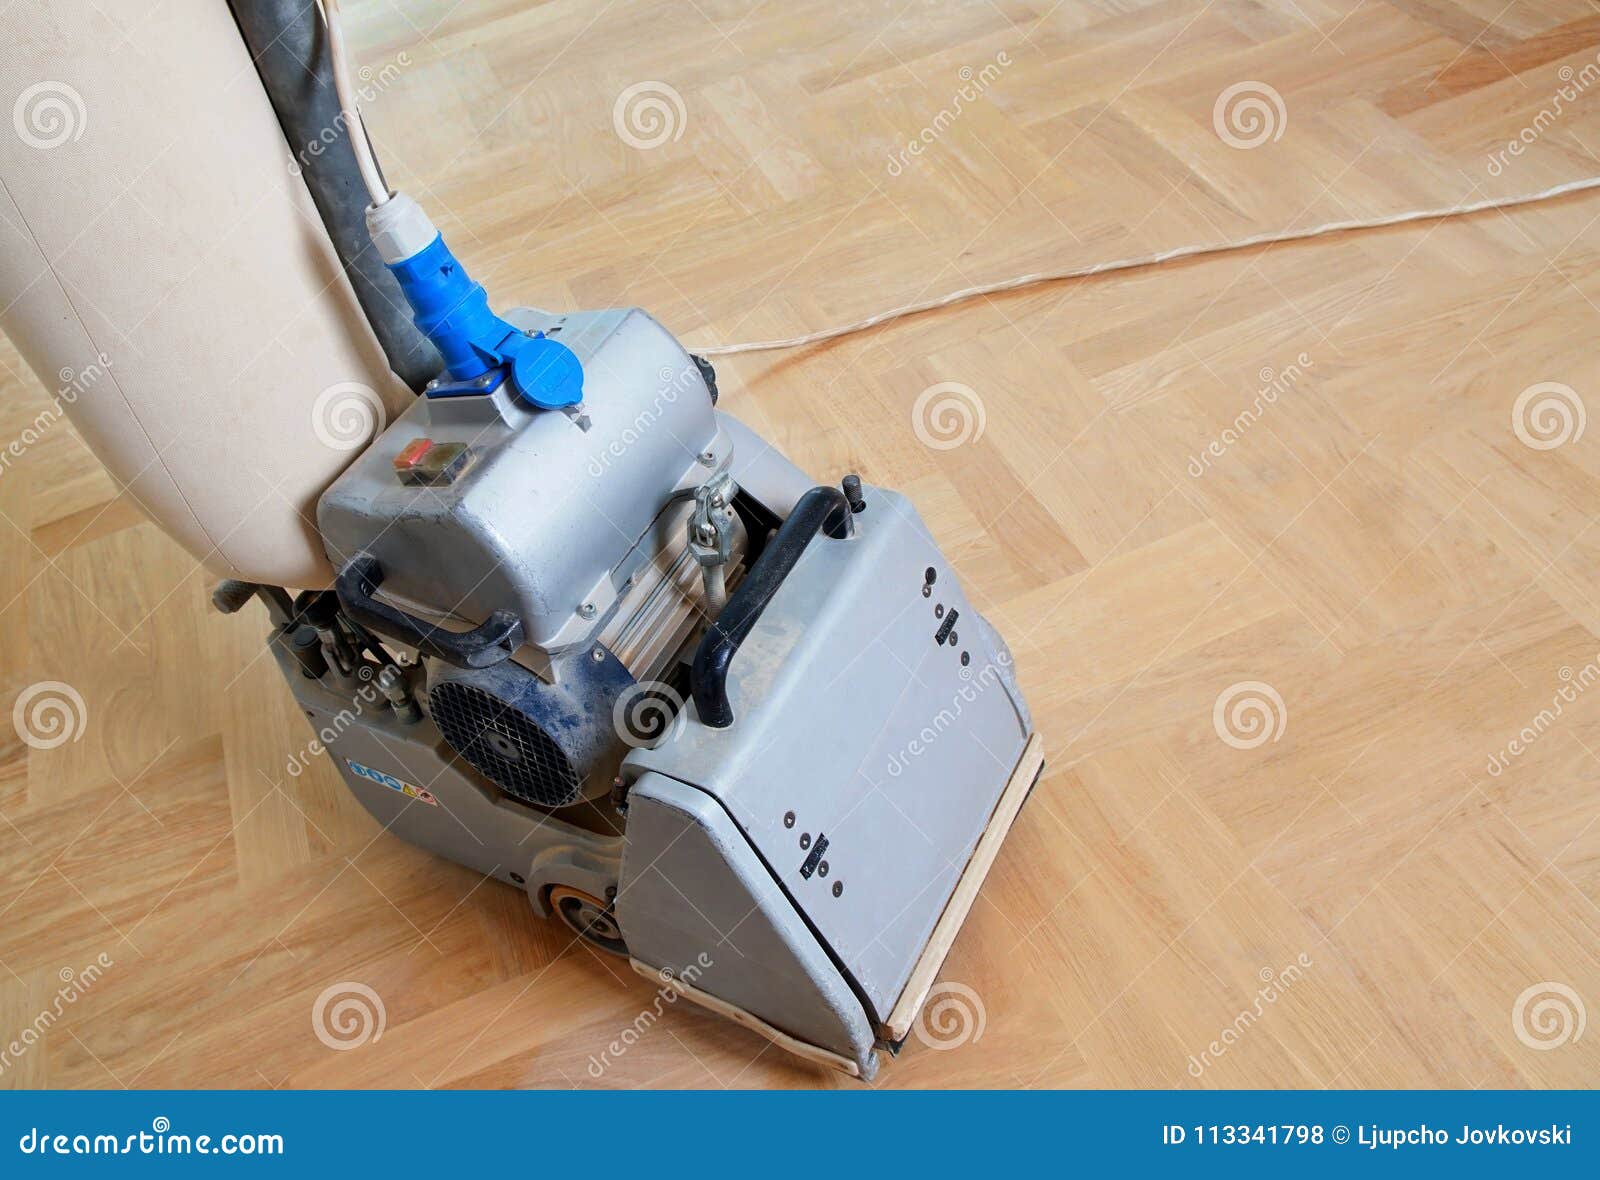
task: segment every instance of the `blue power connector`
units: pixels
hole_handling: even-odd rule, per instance
[[[438,234],[428,245],[405,259],[388,264],[412,308],[415,325],[438,348],[450,377],[456,383],[478,382],[497,372],[509,381],[515,394],[533,406],[547,410],[580,403],[585,375],[578,357],[566,346],[541,333],[527,334],[492,312],[484,288],[471,278]],[[466,392],[458,388],[440,387],[438,394]]]

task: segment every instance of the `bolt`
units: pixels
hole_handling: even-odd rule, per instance
[[[713,451],[708,450],[699,454],[698,460],[702,465],[711,466],[715,463],[715,455]]]
[[[493,373],[486,373],[477,379],[476,384],[480,387],[487,387],[493,383]]]
[[[591,602],[585,602],[579,606],[578,611],[579,615],[585,619],[593,619],[597,613],[595,605]]]

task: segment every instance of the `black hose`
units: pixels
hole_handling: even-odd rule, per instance
[[[394,372],[417,393],[444,367],[435,347],[416,329],[408,303],[372,245],[364,220],[368,197],[347,138],[347,131],[334,87],[328,44],[317,6],[312,0],[229,0],[233,13],[290,147],[296,169],[302,175],[360,305]]]

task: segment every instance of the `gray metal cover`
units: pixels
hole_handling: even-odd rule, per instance
[[[712,730],[690,716],[663,746],[630,754],[628,768],[655,770],[717,797],[851,975],[881,1022],[894,1005],[1021,754],[1031,728],[1003,643],[972,609],[919,516],[903,496],[866,488],[868,505],[851,540],[815,539],[732,662],[728,689],[736,720],[729,729]],[[826,837],[827,876],[816,863],[807,877],[801,836]],[[950,611],[956,611],[955,644],[934,642]],[[929,596],[922,593],[928,568],[936,575]]]
[[[507,314],[520,327],[546,330],[576,353],[586,373],[581,413],[526,410],[503,391],[492,396],[419,398],[341,475],[319,500],[318,525],[335,569],[363,550],[378,558],[384,571],[383,594],[407,610],[437,618],[445,611],[465,623],[479,624],[496,608],[520,614],[529,644],[552,650],[584,639],[594,625],[577,611],[588,602],[602,618],[618,594],[611,574],[645,533],[673,490],[699,483],[727,462],[732,443],[720,429],[698,367],[668,332],[638,308],[550,316],[524,310]],[[471,443],[476,461],[451,487],[407,487],[398,482],[391,467],[394,456],[416,437]]]

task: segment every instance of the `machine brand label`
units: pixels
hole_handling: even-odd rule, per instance
[[[379,784],[399,793],[432,806],[438,806],[438,801],[429,791],[382,771],[368,767],[352,759],[346,758],[347,764],[356,775]]]

